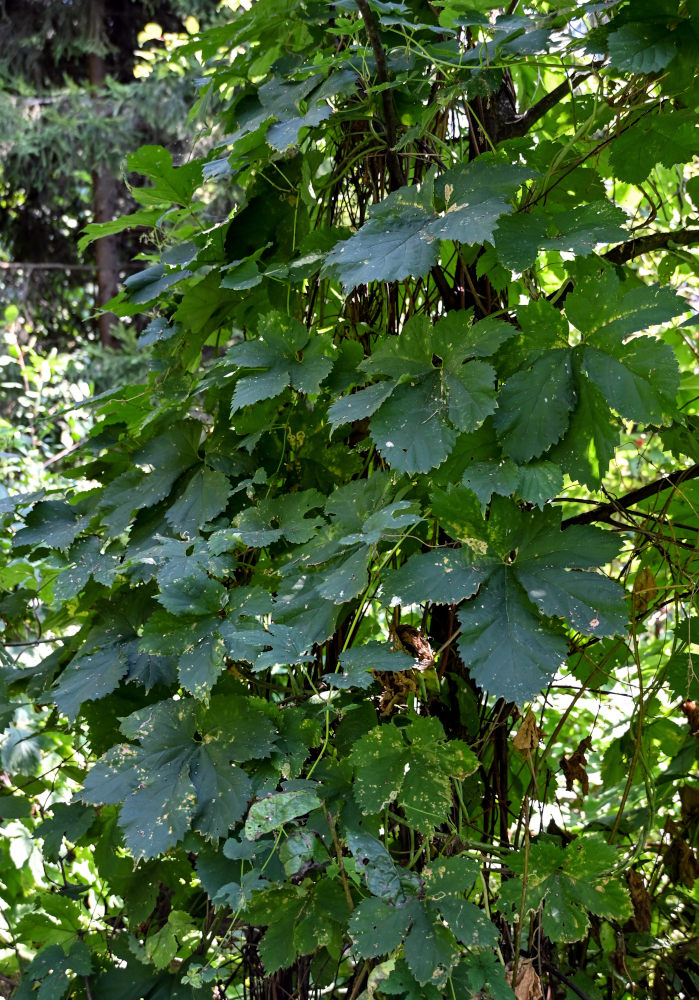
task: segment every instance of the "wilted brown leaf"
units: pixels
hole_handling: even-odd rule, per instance
[[[592,749],[592,738],[588,736],[579,742],[578,747],[570,757],[563,755],[560,759],[560,765],[565,777],[567,790],[573,790],[575,779],[580,782],[583,795],[587,795],[589,791],[589,780],[586,770],[587,760],[585,753]]]
[[[651,900],[642,876],[636,871],[631,869],[626,872],[626,879],[629,887],[634,913],[633,921],[637,931],[649,931],[651,926],[651,915],[652,911]]]
[[[416,628],[410,625],[398,624],[392,630],[395,638],[397,647],[415,658],[418,662],[418,668],[424,670],[434,665],[434,655],[429,641],[426,636]]]
[[[525,755],[527,751],[537,748],[543,736],[543,731],[538,727],[536,717],[531,709],[527,713],[518,731],[513,739],[513,747]]]
[[[545,831],[549,834],[560,838],[564,846],[566,846],[574,841],[577,837],[577,835],[564,830],[558,826],[552,816],[549,821]]]
[[[687,827],[693,826],[699,819],[699,789],[691,785],[683,785],[679,790],[681,805],[681,817],[683,824]]]
[[[634,582],[632,594],[632,608],[634,615],[645,613],[650,605],[657,595],[658,591],[654,575],[648,568],[642,568],[636,575]]]
[[[699,865],[693,850],[682,836],[676,836],[665,852],[664,858],[666,869],[670,878],[673,883],[681,883],[689,889],[693,888],[695,880],[699,875]]]
[[[515,997],[519,1000],[542,1000],[543,996],[540,978],[534,968],[531,959],[524,959],[519,962],[517,973],[517,980],[514,986]],[[507,965],[506,974],[507,981],[512,985],[512,963]]]
[[[372,671],[375,678],[382,684],[383,688],[379,703],[380,716],[386,717],[390,716],[395,708],[406,704],[409,696],[416,693],[417,685],[411,671]]]
[[[691,732],[695,733],[699,732],[699,708],[695,701],[687,699],[681,704],[681,710],[686,717],[689,723]]]

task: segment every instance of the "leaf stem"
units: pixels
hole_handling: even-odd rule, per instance
[[[341,880],[350,912],[353,912],[355,905],[351,895],[349,884],[344,866],[342,852],[342,848],[339,841],[335,824],[330,811],[324,806],[324,811],[331,833],[337,862]]]
[[[619,806],[611,832],[607,843],[612,844],[617,835],[634,778],[635,772],[641,751],[643,736],[643,729],[645,722],[644,699],[644,688],[636,628],[634,623],[631,632],[633,647],[634,659],[637,669],[639,689],[638,714],[638,721],[633,756],[629,767],[629,771]]]
[[[526,895],[528,884],[530,838],[529,824],[530,820],[530,797],[527,793],[524,804],[525,809],[524,840],[524,866],[522,880],[522,889],[520,905],[515,933],[512,978],[512,987],[514,991],[517,983],[517,976],[520,954],[520,948],[522,929],[526,905]],[[526,751],[532,770],[531,751]]]

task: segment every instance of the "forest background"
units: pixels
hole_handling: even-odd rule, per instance
[[[696,256],[699,5],[693,0],[509,3],[480,0],[258,0],[254,3],[6,0],[0,7],[0,294],[1,298],[0,669],[0,991],[7,997],[162,1000],[169,997],[537,1000],[692,997],[699,991],[696,604],[699,479]]]

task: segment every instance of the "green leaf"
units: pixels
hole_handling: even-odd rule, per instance
[[[129,665],[129,679],[139,680],[148,687],[170,680],[173,661],[177,663],[180,681],[185,688],[198,697],[205,699],[221,673],[223,665],[224,646],[221,641],[224,622],[217,616],[194,621],[183,616],[176,617],[165,612],[155,612],[145,623],[140,643],[140,651],[127,650],[127,661]],[[165,657],[151,655],[154,653],[167,653]]]
[[[187,485],[179,497],[169,508],[166,514],[167,522],[177,531],[194,535],[200,528],[223,510],[231,492],[231,485],[225,474],[202,466],[190,479]]]
[[[687,304],[670,288],[642,285],[626,290],[612,270],[606,269],[598,276],[588,277],[577,284],[575,290],[565,300],[565,311],[569,320],[583,335],[587,342],[595,343],[602,351],[620,343],[628,334],[646,330],[650,326],[664,323],[687,311]]]
[[[119,644],[113,644],[102,648],[93,649],[90,653],[79,654],[72,660],[61,675],[57,685],[52,692],[52,697],[60,711],[72,720],[76,718],[84,702],[100,699],[111,693],[128,671],[128,665],[124,653]]]
[[[180,654],[178,666],[178,674],[181,685],[195,697],[206,700],[222,672],[224,665],[224,644],[219,633],[216,629],[219,619],[206,619],[202,622],[191,623],[188,628],[187,640]],[[180,634],[188,627],[185,625]]]
[[[292,965],[296,958],[297,952],[294,940],[294,930],[299,910],[299,901],[291,900],[277,908],[274,917],[258,946],[259,955],[266,973],[270,976],[278,970]]]
[[[280,843],[279,856],[287,876],[290,877],[298,873],[305,865],[313,859],[320,861],[324,860],[322,847],[318,838],[313,832],[305,829],[298,829]]]
[[[191,276],[192,272],[188,270],[174,269],[168,269],[162,264],[156,264],[128,277],[124,281],[124,285],[127,301],[133,304],[143,305],[154,301],[160,294],[186,278]]]
[[[307,637],[303,631],[280,624],[271,624],[264,634],[264,645],[270,647],[259,654],[254,661],[254,667],[256,671],[265,670],[277,666],[293,665],[306,662],[315,658],[308,651],[310,645]]]
[[[475,565],[468,548],[455,549],[436,549],[431,552],[412,556],[399,569],[385,573],[382,585],[383,601],[390,606],[397,604],[407,605],[421,603],[428,600],[434,603],[452,604],[472,596],[478,588],[483,578],[483,572]]]
[[[157,596],[158,601],[172,614],[190,616],[212,614],[222,609],[226,604],[228,595],[223,585],[200,572],[198,572],[169,583]]]
[[[531,599],[545,615],[562,617],[583,634],[600,636],[616,634],[625,630],[629,618],[622,602],[623,592],[619,585],[598,574],[539,569],[530,573],[523,562],[515,574]]]
[[[410,914],[412,919],[411,928],[404,945],[405,960],[412,973],[421,985],[429,983],[440,986],[455,963],[458,955],[458,947],[453,934],[439,921],[435,910],[416,900],[409,904]]]
[[[397,383],[392,381],[383,381],[370,386],[350,395],[337,400],[328,408],[328,415],[333,429],[344,424],[369,417],[386,401],[396,387]]]
[[[369,552],[367,548],[357,546],[353,550],[347,549],[328,562],[319,574],[317,589],[320,596],[337,604],[343,604],[360,595],[367,586],[369,566]]]
[[[515,995],[505,976],[505,969],[493,952],[479,949],[468,954],[464,960],[453,970],[451,978],[457,995],[482,994],[484,998],[492,1000],[512,1000]]]
[[[77,939],[66,953],[60,945],[52,945],[42,948],[28,966],[22,983],[14,995],[21,1000],[32,1000],[35,996],[39,1000],[61,1000],[74,976],[88,976],[92,971],[92,961],[90,952],[86,943]],[[35,982],[40,982],[39,991],[34,991]]]
[[[413,316],[405,324],[399,335],[386,337],[377,344],[371,354],[360,363],[359,368],[372,375],[381,374],[397,379],[415,379],[432,372],[434,347],[433,340],[435,332],[426,316]]]
[[[438,259],[438,243],[429,228],[434,216],[431,204],[431,192],[428,185],[424,185],[422,190],[409,186],[401,188],[370,208],[368,221],[348,240],[337,244],[326,258],[322,274],[340,279],[346,293],[361,285],[366,285],[373,281],[398,281],[410,276],[419,277],[427,273]]]
[[[144,204],[167,205],[174,203],[187,207],[190,203],[194,192],[201,181],[201,163],[196,159],[175,168],[172,164],[172,154],[160,145],[144,145],[127,157],[128,170],[142,174],[156,182],[152,187],[137,189],[141,196],[138,200]]]
[[[540,455],[562,437],[568,425],[571,411],[575,405],[576,397],[572,374],[570,349],[546,351],[527,371],[518,372],[508,379],[498,396],[498,409],[494,417],[494,423],[503,443],[503,452],[517,462],[527,462]]]
[[[439,349],[448,352],[448,357],[462,361],[470,357],[489,357],[495,354],[504,342],[512,338],[517,331],[511,324],[499,319],[488,317],[474,324],[471,310],[452,310],[437,321],[434,328],[434,335],[438,339]],[[448,360],[441,355],[445,362]]]
[[[654,20],[650,22],[627,23],[611,32],[608,37],[608,49],[611,62],[618,69],[636,73],[650,74],[661,71],[673,60],[677,53],[673,36],[661,20]]]
[[[454,896],[448,896],[443,899],[437,900],[435,904],[449,928],[457,939],[465,946],[475,948],[493,948],[497,946],[500,934],[497,928],[475,904]]]
[[[591,345],[584,349],[582,368],[585,373],[600,390],[611,407],[627,418],[644,422],[669,423],[676,410],[676,396],[679,385],[678,365],[672,348],[648,337],[638,337],[625,344],[605,336],[597,338],[601,350]]]
[[[580,940],[586,935],[589,924],[589,913],[611,920],[624,920],[629,916],[631,909],[627,891],[616,877],[608,874],[617,862],[616,850],[599,837],[588,835],[562,848],[548,841],[532,844],[528,862],[524,860],[523,851],[508,857],[508,864],[517,875],[522,873],[526,864],[528,872],[525,902],[526,910],[536,909],[543,904],[543,928],[552,941],[570,942]],[[501,903],[518,909],[522,896],[522,878],[514,878],[501,886]]]
[[[368,889],[373,895],[390,902],[399,904],[405,902],[406,896],[401,884],[400,874],[390,855],[381,842],[368,834],[348,831],[347,842],[356,864],[358,871],[362,873]]]
[[[472,888],[480,873],[480,864],[476,859],[460,856],[446,858],[440,857],[433,859],[424,871],[424,876],[427,897],[437,902],[448,896],[459,896]]]
[[[356,769],[354,795],[364,814],[378,813],[387,804],[397,800],[403,809],[408,824],[421,832],[426,832],[446,820],[452,805],[451,777],[462,779],[477,768],[477,760],[471,751],[458,741],[444,742],[444,731],[438,720],[413,717],[408,727],[400,730],[391,725],[378,726],[355,742],[350,757]]]
[[[530,214],[520,214],[500,219],[494,239],[499,260],[511,270],[520,272],[533,266],[540,251],[555,251],[573,253],[582,257],[592,254],[597,244],[618,242],[627,237],[626,214],[621,208],[605,200],[579,206],[567,211],[551,213],[538,210]]]
[[[262,835],[278,828],[294,819],[304,815],[318,807],[318,798],[315,793],[307,790],[282,792],[268,796],[254,803],[251,807],[245,823],[245,835],[250,840],[256,840]]]
[[[517,320],[522,330],[522,342],[526,349],[531,351],[552,347],[559,347],[563,344],[567,344],[569,337],[569,325],[561,310],[556,307],[544,297],[529,301],[517,309]]]
[[[67,502],[55,500],[42,500],[35,504],[32,509],[26,516],[24,525],[15,535],[15,546],[42,546],[54,549],[68,549],[83,527],[87,522],[87,518],[80,516]]]
[[[281,569],[285,578],[298,574],[299,568],[322,566],[312,583],[314,588],[320,596],[338,603],[344,602],[359,594],[366,587],[370,549],[385,537],[393,543],[401,530],[422,520],[413,503],[406,501],[389,502],[388,498],[395,495],[388,476],[380,472],[364,480],[349,483],[333,492],[326,502],[325,514],[330,522],[319,537],[304,548]],[[295,591],[300,594],[298,584]]]
[[[462,478],[462,484],[475,493],[484,509],[494,493],[506,496],[513,494],[517,488],[519,481],[519,471],[513,462],[506,460],[498,462],[493,460],[486,462],[478,462],[468,466]]]
[[[410,971],[404,959],[390,960],[385,964],[388,977],[379,983],[380,990],[390,996],[395,996],[405,1000],[442,1000],[443,992],[430,982],[420,986]]]
[[[192,700],[160,702],[129,717],[122,723],[122,730],[128,738],[137,739],[140,745],[122,744],[112,748],[89,772],[80,798],[91,804],[122,803],[120,822],[128,847],[136,857],[155,857],[182,839],[191,824],[206,835],[214,838],[222,835],[243,816],[250,796],[250,782],[246,774],[232,762],[271,754],[274,728],[266,717],[248,702],[219,696],[212,698],[209,710],[205,710]]]
[[[366,814],[379,812],[386,804],[397,799],[405,776],[405,768],[408,761],[407,749],[401,733],[394,726],[381,726],[372,730],[355,743],[350,758],[357,768],[357,775],[354,786],[354,794],[362,810]]]
[[[130,470],[112,481],[103,492],[100,501],[100,508],[108,513],[104,519],[114,534],[119,534],[129,522],[133,511],[152,506],[168,496],[179,477],[194,465],[199,463],[198,450],[202,427],[193,421],[183,421],[168,431],[153,438],[135,453],[133,461],[137,469]]]
[[[468,431],[475,429],[495,408],[494,370],[484,362],[465,359],[488,352],[485,333],[492,332],[492,348],[512,333],[500,329],[504,324],[489,325],[489,330],[471,335],[471,314],[464,312],[454,319],[447,317],[432,327],[425,317],[415,317],[406,323],[400,336],[386,338],[360,367],[373,374],[389,374],[394,376],[394,382],[380,384],[363,391],[372,395],[366,408],[375,413],[370,422],[371,435],[378,449],[393,468],[408,472],[425,472],[438,465],[448,456],[456,438],[455,430]],[[339,424],[357,411],[349,409],[353,397],[349,397],[331,416]]]
[[[495,371],[491,366],[482,362],[473,361],[466,365],[444,363],[444,383],[448,392],[449,404],[448,413],[450,421],[459,430],[466,432],[474,430],[494,411],[496,403],[494,393]]]
[[[479,244],[493,241],[494,230],[499,217],[514,210],[509,201],[523,182],[537,176],[535,171],[509,162],[495,154],[487,153],[468,163],[463,163],[441,175],[436,186],[436,191],[446,202],[446,213],[431,224],[428,231],[442,239],[456,240],[468,244]]]
[[[87,832],[95,821],[97,815],[94,809],[78,802],[66,803],[56,802],[51,807],[52,816],[46,818],[36,827],[35,836],[42,838],[45,855],[56,861],[64,838],[72,844],[76,844]],[[3,814],[6,799],[0,797],[0,815]],[[30,804],[28,799],[22,799],[28,807]]]
[[[408,473],[425,472],[441,464],[450,452],[456,439],[455,431],[438,418],[443,407],[439,375],[428,376],[414,385],[399,385],[390,398],[373,417],[370,425],[372,438],[378,450],[395,470]]]
[[[566,657],[567,643],[563,637],[548,630],[536,613],[510,569],[504,565],[494,571],[475,598],[463,605],[458,615],[461,626],[461,635],[458,643],[460,655],[479,685],[490,693],[521,703],[527,702],[551,681]]]
[[[371,671],[404,671],[414,667],[414,661],[402,651],[396,651],[386,643],[372,640],[366,644],[352,647],[341,654],[339,664],[342,668],[342,673],[324,674],[324,680],[332,686],[340,688],[356,687],[364,689],[370,686],[373,682]]]
[[[333,110],[326,104],[318,104],[310,109],[306,114],[272,124],[268,129],[266,135],[267,142],[278,151],[283,152],[298,141],[299,134],[302,129],[312,127],[319,124],[331,116]]]
[[[83,234],[78,241],[78,250],[81,255],[94,241],[103,237],[118,234],[128,229],[143,226],[150,228],[155,226],[161,214],[161,208],[148,209],[141,209],[129,214],[123,215],[112,221],[97,223],[88,223],[82,230]]]
[[[435,488],[432,492],[432,512],[446,531],[456,540],[469,544],[474,540],[483,540],[486,536],[486,526],[479,501],[474,492],[466,487],[449,485],[446,490]]]
[[[101,541],[93,535],[89,537],[77,540],[71,547],[69,555],[70,565],[61,572],[54,585],[54,600],[63,602],[75,597],[84,587],[91,578],[100,583],[110,585],[113,581],[118,568],[115,557],[101,551]]]
[[[695,132],[696,128],[693,112],[686,110],[672,110],[667,107],[660,107],[656,113],[642,114],[631,126],[616,137],[611,146],[609,156],[615,175],[621,180],[636,184],[644,183],[658,162],[670,168],[678,164],[691,162],[696,148]]]
[[[594,489],[598,487],[606,473],[619,441],[619,426],[612,418],[609,407],[601,391],[581,372],[576,379],[577,405],[571,416],[569,427],[562,440],[548,452],[551,462],[559,465],[570,477]]]
[[[548,224],[548,215],[535,211],[531,213],[518,213],[514,215],[505,215],[499,219],[493,239],[498,260],[511,271],[522,272],[533,266],[547,236]]]
[[[618,541],[608,531],[577,525],[564,532],[560,530],[558,512],[547,511],[532,518],[523,534],[514,564],[514,574],[532,600],[545,615],[562,617],[584,634],[602,636],[625,630],[628,617],[623,601],[623,590],[618,584],[596,573],[571,571],[604,564],[618,553]]]
[[[246,341],[231,348],[224,359],[227,364],[241,369],[231,403],[231,414],[261,400],[275,398],[288,386],[306,394],[318,393],[320,384],[332,369],[332,360],[324,355],[327,345],[326,339],[318,335],[310,339],[308,329],[294,318],[272,311],[260,319],[258,325],[259,339]],[[247,370],[253,370],[255,374],[247,374]]]
[[[592,202],[551,216],[553,225],[559,233],[542,241],[541,249],[564,251],[584,257],[590,255],[598,244],[607,244],[622,241],[629,235],[626,226],[626,214],[623,209],[605,200]]]
[[[257,506],[248,508],[235,518],[232,527],[215,532],[209,539],[210,550],[215,554],[227,551],[237,543],[260,548],[268,545],[283,537],[296,544],[309,541],[324,523],[321,518],[307,516],[310,511],[324,505],[325,499],[316,489],[262,500]]]
[[[535,504],[543,510],[546,502],[555,497],[560,493],[563,487],[563,476],[561,470],[554,462],[542,461],[518,467],[518,477],[517,492],[524,502]]]
[[[493,459],[485,462],[476,462],[468,466],[462,477],[462,483],[476,494],[484,511],[494,494],[509,496],[516,492],[520,498],[526,502],[535,504],[543,510],[545,503],[557,495],[563,487],[563,477],[561,471],[553,462],[543,461],[517,466],[509,460],[498,460]]]
[[[412,759],[405,763],[409,768],[402,781],[399,798],[408,825],[426,835],[446,821],[451,811],[453,803],[453,795],[449,772],[450,756],[442,753],[428,754],[415,753]]]
[[[2,794],[0,797],[0,818],[5,819],[12,819],[27,818],[31,816],[32,810],[32,802],[28,797],[21,795]],[[50,857],[51,852],[50,847],[46,847],[47,853]],[[45,820],[44,823],[51,821]]]
[[[353,912],[349,924],[349,933],[358,954],[363,958],[374,958],[380,955],[387,955],[395,951],[400,945],[407,932],[411,917],[407,908],[401,909],[375,897],[363,899]]]
[[[254,287],[263,282],[256,259],[246,258],[245,260],[233,261],[223,269],[224,274],[219,287],[234,290],[246,290]]]
[[[179,950],[181,937],[188,933],[196,932],[196,926],[190,916],[183,911],[174,909],[170,911],[167,921],[164,926],[154,933],[149,934],[145,941],[145,952],[148,958],[158,970],[168,966]]]

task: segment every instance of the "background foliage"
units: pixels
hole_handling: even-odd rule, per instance
[[[256,0],[177,48],[202,79],[193,119],[211,129],[203,150],[181,162],[152,142],[127,156],[137,212],[85,231],[80,244],[144,226],[146,267],[129,277],[111,308],[140,332],[138,369],[93,398],[49,489],[28,474],[3,502],[3,719],[2,972],[7,994],[20,998],[311,997],[441,998],[692,997],[699,986],[696,890],[699,813],[696,694],[697,354],[694,332],[696,64],[699,18],[695,3],[525,4]],[[46,406],[31,391],[50,382],[39,351],[24,356],[10,355],[25,385],[21,407]],[[15,463],[25,444],[10,437]]]

